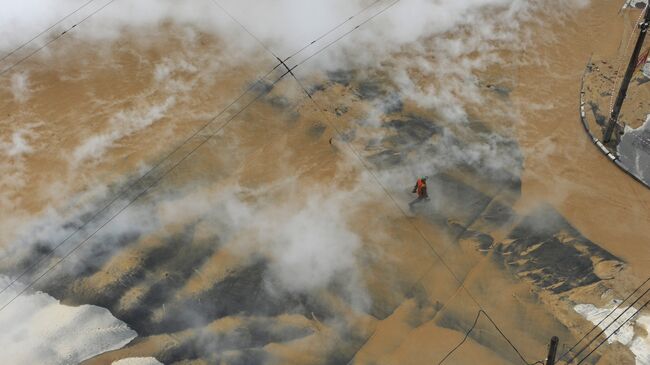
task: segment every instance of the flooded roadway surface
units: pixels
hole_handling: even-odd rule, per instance
[[[95,46],[85,38],[73,38],[2,78],[2,192],[0,273],[18,281],[0,294],[4,306],[32,281],[34,286],[0,312],[0,323],[16,334],[0,338],[14,353],[0,352],[2,362],[113,364],[422,364],[439,363],[472,330],[460,348],[444,360],[448,364],[516,364],[544,360],[550,336],[560,336],[563,355],[612,309],[648,277],[650,194],[596,151],[585,135],[577,115],[580,76],[592,51],[611,57],[617,53],[624,22],[617,14],[620,6],[608,1],[550,2],[530,10],[515,1],[504,10],[490,2],[468,22],[459,21],[379,54],[384,58],[368,60],[354,48],[374,46],[368,37],[381,28],[367,28],[340,52],[322,53],[315,64],[295,71],[303,85],[288,76],[273,84],[285,71],[276,68],[264,82],[254,82],[276,63],[254,40],[244,41],[239,55],[226,41],[196,26],[171,22],[122,33]],[[632,334],[602,346],[585,361],[591,364],[647,364],[645,310],[631,320]],[[415,177],[428,175],[431,201],[407,208]],[[79,340],[70,323],[94,319],[99,331],[112,334]],[[562,359],[587,355],[592,334]],[[388,20],[414,9],[403,4],[385,11]],[[35,332],[62,339],[55,350],[49,341],[33,341]],[[246,90],[232,107],[218,114]]]

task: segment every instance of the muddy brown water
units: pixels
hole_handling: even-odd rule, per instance
[[[365,115],[373,101],[394,97],[396,90],[390,83],[352,72],[332,72],[320,77],[311,90],[319,106],[312,104],[290,78],[270,87],[256,88],[240,105],[261,94],[261,98],[137,201],[138,212],[155,218],[152,230],[140,216],[132,216],[144,229],[97,237],[78,251],[70,266],[58,268],[36,287],[70,305],[95,304],[106,308],[140,334],[124,348],[89,359],[86,364],[107,364],[125,357],[152,356],[164,363],[285,364],[435,364],[464,337],[480,308],[484,308],[529,362],[543,359],[550,336],[559,335],[564,346],[572,343],[591,326],[571,309],[574,303],[606,304],[609,299],[621,298],[649,275],[647,247],[650,193],[612,165],[588,140],[577,117],[580,76],[591,53],[615,57],[625,23],[613,1],[597,1],[557,23],[550,19],[539,31],[553,32],[555,39],[534,38],[529,53],[504,55],[517,61],[530,56],[543,62],[513,66],[503,64],[481,73],[487,97],[514,105],[511,129],[476,109],[468,128],[462,128],[406,100],[397,100],[380,118],[379,127],[367,127]],[[274,64],[261,52],[256,62],[220,64],[226,72],[214,73],[209,57],[219,55],[219,41],[205,34],[192,44],[160,35],[145,47],[126,38],[105,57],[83,44],[73,63],[66,47],[46,63],[35,60],[27,63],[31,91],[28,104],[17,101],[7,88],[2,90],[2,138],[8,139],[19,129],[34,150],[3,165],[3,202],[7,203],[0,216],[5,243],[17,240],[21,224],[55,206],[61,212],[60,225],[75,229],[115,192],[127,189],[130,198],[142,191],[129,184],[248,87],[259,71]],[[347,193],[347,222],[362,243],[354,253],[354,268],[335,273],[325,285],[296,292],[282,289],[282,279],[273,275],[278,258],[271,244],[259,245],[263,233],[223,217],[230,197],[256,210],[250,217],[282,225],[284,204],[300,212],[312,196],[334,201],[341,192]],[[440,159],[449,148],[486,144],[488,136],[499,136],[496,153],[509,156],[509,166],[487,170],[461,162],[429,170],[432,202],[404,216],[347,150],[348,141],[376,172],[402,174],[401,168],[421,160]],[[447,360],[453,364],[519,364],[522,360],[492,325],[483,317],[460,350]],[[12,251],[0,261],[2,272],[15,275],[48,250],[38,249]],[[608,346],[597,352],[592,364],[633,363],[631,352],[621,346]],[[92,137],[115,139],[98,160],[94,150],[77,148]],[[406,205],[409,189],[385,178],[385,184],[399,204]],[[200,134],[171,158],[176,162],[216,130],[216,126]],[[171,58],[172,78],[156,80],[154,69]],[[116,113],[124,111],[145,124],[124,126]],[[197,70],[174,66],[190,58]],[[508,86],[490,81],[508,74]],[[115,137],[116,124],[132,132]],[[109,193],[92,190],[101,181]],[[233,114],[219,117],[222,124]]]

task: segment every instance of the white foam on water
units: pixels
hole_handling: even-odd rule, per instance
[[[622,307],[613,310],[617,303],[612,303],[606,308],[599,308],[591,304],[579,304],[574,306],[574,310],[595,325],[605,318],[608,314],[613,313],[599,325],[600,330],[604,329],[605,336],[611,336],[607,342],[610,343],[618,342],[629,348],[636,358],[636,365],[650,365],[650,332],[650,316],[644,315],[640,315],[633,318],[636,308]],[[635,334],[634,325],[644,328],[645,332],[643,336]],[[615,333],[613,332],[622,325],[621,329]],[[603,339],[599,339],[594,342],[599,343]],[[620,318],[616,319],[620,314]],[[594,337],[596,332],[594,331]]]
[[[140,357],[138,358],[127,358],[116,361],[111,364],[112,365],[164,365],[156,359],[152,357]]]
[[[138,335],[131,329],[123,322],[114,317],[107,309],[90,305],[75,307],[64,305],[54,298],[45,293],[26,293],[20,296],[0,313],[0,364],[8,365],[35,364],[75,364],[105,352],[122,348]],[[7,289],[0,298],[0,303],[4,304],[19,293],[20,288],[16,285]],[[5,288],[10,282],[7,277],[0,276],[0,287]]]

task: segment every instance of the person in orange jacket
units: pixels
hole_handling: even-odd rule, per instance
[[[428,177],[424,176],[417,180],[412,192],[417,194],[417,198],[409,203],[409,208],[412,209],[414,205],[424,200],[429,200],[427,189],[427,183]]]

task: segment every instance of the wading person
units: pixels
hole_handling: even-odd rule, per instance
[[[427,181],[428,177],[425,176],[418,179],[411,193],[417,194],[417,198],[409,203],[409,208],[412,210],[415,204],[420,202],[429,200],[427,189]]]

